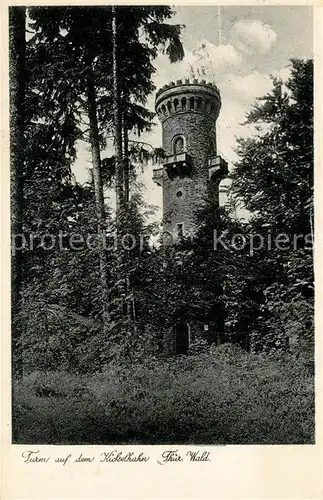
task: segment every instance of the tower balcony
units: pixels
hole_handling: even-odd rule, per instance
[[[164,168],[162,167],[163,168],[154,169],[153,172],[153,178],[152,176],[153,182],[154,182],[158,185],[162,187],[163,186],[164,172]]]
[[[185,152],[168,156],[167,156],[164,163],[164,167],[167,173],[169,178],[174,178],[172,177],[179,176],[187,175],[191,172],[192,163],[190,155]]]
[[[209,158],[208,163],[208,167],[209,181],[211,181],[220,182],[223,178],[227,176],[228,172],[228,165],[226,161],[220,156],[216,156],[216,157]]]

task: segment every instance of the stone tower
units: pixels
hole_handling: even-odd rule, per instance
[[[183,236],[187,236],[193,233],[196,227],[196,212],[208,197],[212,197],[214,201],[218,204],[219,184],[227,172],[227,163],[217,154],[216,133],[215,127],[221,106],[220,93],[214,84],[196,80],[186,80],[169,83],[157,92],[155,106],[158,117],[162,124],[162,142],[166,157],[163,167],[153,171],[153,180],[163,188],[163,228],[166,242],[171,242]]]
[[[219,183],[226,175],[228,170],[226,162],[217,154],[216,131],[215,127],[221,106],[220,92],[214,84],[196,80],[191,81],[186,79],[165,86],[158,91],[155,104],[157,114],[162,124],[162,143],[166,155],[163,167],[153,170],[153,180],[163,188],[163,220],[164,244],[170,244],[194,233],[196,229],[196,214],[206,200],[211,198],[216,211],[219,204]],[[204,337],[209,343],[218,342],[220,333],[223,329],[221,325],[221,312],[216,310],[214,318],[205,319],[197,318],[193,321],[180,316],[165,340],[165,349],[172,354],[187,354],[190,343],[200,337]]]

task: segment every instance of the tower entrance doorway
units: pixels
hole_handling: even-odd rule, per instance
[[[188,353],[189,345],[189,325],[185,323],[178,323],[175,327],[175,351],[176,355],[181,355],[179,354],[185,355]]]

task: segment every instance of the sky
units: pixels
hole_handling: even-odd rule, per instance
[[[271,89],[272,83],[270,76],[279,76],[285,79],[289,76],[291,58],[313,58],[312,8],[303,6],[268,6],[264,7],[252,6],[247,7],[233,6],[177,6],[172,9],[177,12],[170,22],[185,25],[182,31],[182,37],[185,53],[184,61],[171,64],[165,55],[160,54],[154,62],[156,70],[153,81],[157,89],[171,81],[191,77],[213,81],[221,92],[222,106],[217,123],[217,133],[218,153],[225,157],[229,164],[229,170],[238,157],[234,151],[237,137],[244,137],[250,133],[247,127],[242,125],[246,115],[258,97],[265,95]],[[161,188],[152,182],[152,165],[148,165],[139,178],[144,187],[143,195],[147,203],[157,206],[156,219],[161,219],[162,193]],[[88,146],[84,143],[79,143],[78,156],[73,169],[77,181],[84,183],[89,179],[88,170],[91,164]],[[161,127],[156,117],[153,131],[140,137],[155,147],[161,147]],[[155,92],[148,99],[149,109],[154,110]],[[225,195],[221,195],[219,203],[225,203]],[[112,153],[107,150],[102,156]],[[227,181],[222,182],[227,186]]]

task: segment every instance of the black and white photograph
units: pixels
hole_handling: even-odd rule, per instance
[[[203,445],[315,445],[314,234],[313,8],[308,5],[72,5],[8,6],[9,62],[11,272],[11,443],[26,446],[27,462],[39,453],[40,445],[111,445],[122,461],[123,445],[164,445],[163,461],[180,460],[174,451],[187,444],[191,460],[209,460]]]

